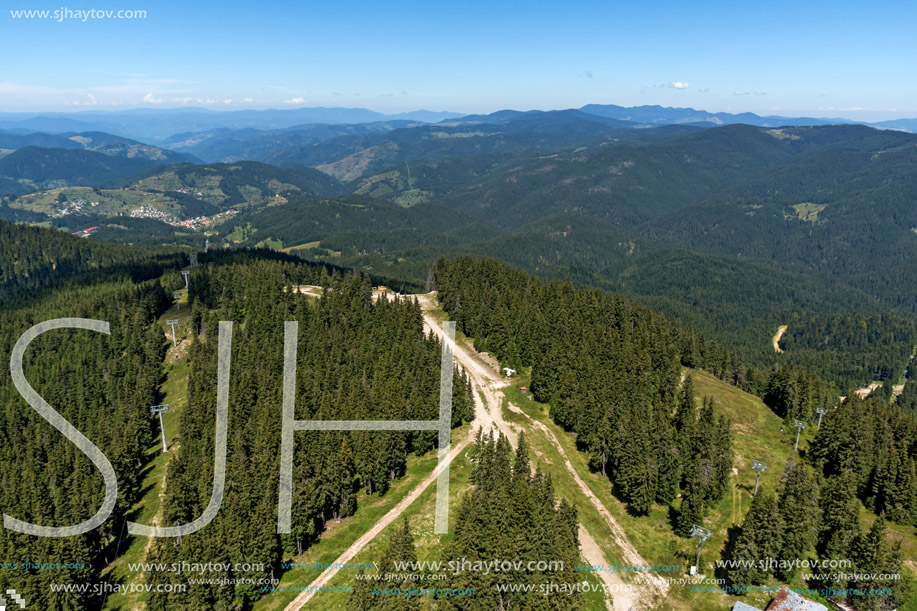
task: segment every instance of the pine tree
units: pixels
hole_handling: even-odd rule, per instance
[[[360,569],[356,577],[348,602],[348,611],[370,611],[376,608],[376,597],[373,597],[370,591],[370,584],[366,579],[366,574],[364,570]]]
[[[338,456],[338,502],[335,514],[335,517],[346,517],[352,515],[356,508],[356,496],[354,488],[355,469],[354,465],[353,456],[348,438],[344,436]]]
[[[902,561],[899,540],[892,546],[887,539],[887,527],[884,515],[879,515],[867,532],[858,536],[851,547],[850,556],[854,563],[857,573],[879,575],[879,577],[870,581],[869,590],[883,592],[887,590],[894,592],[890,595],[871,593],[852,597],[857,609],[864,609],[874,611],[897,608],[896,595],[902,585],[901,581],[881,576],[900,575]],[[858,584],[855,588],[862,588]]]
[[[840,475],[828,478],[822,491],[821,506],[821,530],[819,538],[819,553],[824,558],[841,559],[846,558],[851,544],[859,534],[859,502],[856,497],[856,478],[850,470]]]
[[[396,573],[413,573],[413,571],[397,571],[395,562],[417,562],[416,551],[414,541],[407,518],[403,517],[400,523],[396,524],[379,563],[379,574]],[[375,608],[384,611],[392,611],[418,609],[422,607],[422,600],[417,596],[405,594],[404,590],[410,588],[411,580],[406,580],[402,586],[402,594],[395,596],[380,596]]]
[[[660,425],[657,427],[656,448],[658,471],[658,481],[655,501],[666,506],[674,500],[678,493],[678,488],[682,478],[682,470],[681,457],[677,443],[676,435],[673,427]],[[656,418],[668,418],[664,414]]]
[[[814,544],[818,533],[819,514],[819,490],[807,467],[803,464],[794,462],[791,457],[786,473],[784,485],[779,498],[779,509],[784,526],[779,557],[786,560],[800,558]],[[778,573],[783,580],[790,580],[795,572],[795,565],[786,564]]]
[[[606,416],[601,419],[598,429],[595,434],[595,440],[591,463],[593,467],[599,469],[604,477],[607,477],[606,466],[609,463],[612,431],[609,417]]]
[[[695,465],[692,471],[692,478],[688,481],[686,489],[682,496],[680,508],[676,524],[676,533],[684,537],[690,536],[693,525],[702,525],[704,517],[704,486],[697,474],[700,470],[699,464],[700,460],[699,455],[695,460]]]
[[[726,571],[730,585],[737,587],[762,584],[766,580],[768,573],[768,564],[758,564],[769,559],[776,559],[779,553],[784,525],[776,498],[768,491],[760,491],[753,501],[750,510],[746,515],[734,547],[731,559],[735,564]]]

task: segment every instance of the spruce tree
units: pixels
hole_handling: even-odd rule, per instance
[[[370,611],[375,609],[376,597],[372,596],[370,589],[370,584],[366,579],[366,572],[361,568],[357,574],[347,605],[348,611]]]
[[[868,582],[868,590],[884,592],[880,594],[873,592],[851,597],[857,608],[871,611],[880,611],[897,608],[899,603],[896,599],[896,594],[901,591],[902,582],[889,577],[893,575],[900,575],[902,562],[899,539],[895,544],[890,544],[887,538],[887,527],[884,515],[880,515],[866,533],[859,535],[851,546],[850,555],[857,573],[871,575],[878,575],[879,577]],[[850,587],[866,590],[861,582]],[[884,594],[887,589],[893,594]]]
[[[735,563],[726,571],[730,585],[737,587],[743,586],[760,585],[767,579],[769,564],[760,564],[771,559],[777,559],[779,554],[784,523],[775,497],[770,492],[760,491],[753,501],[750,509],[743,522],[733,550],[731,559]]]
[[[819,537],[819,551],[822,558],[840,559],[847,558],[851,544],[859,534],[859,514],[860,504],[856,497],[856,482],[854,474],[849,470],[839,475],[828,478],[822,491],[821,504],[821,531]]]
[[[803,554],[813,546],[816,540],[820,516],[819,507],[819,492],[818,487],[807,466],[801,463],[795,463],[791,457],[779,499],[779,509],[784,525],[780,553],[780,558],[788,561],[802,558]],[[779,570],[779,576],[785,580],[790,580],[795,572],[795,566],[788,563]]]
[[[379,572],[384,575],[388,573],[411,574],[415,572],[405,569],[398,571],[396,563],[417,561],[416,551],[413,537],[410,531],[410,526],[406,516],[401,521],[394,525],[391,536],[379,562]],[[379,596],[374,608],[383,611],[391,611],[420,609],[422,605],[422,598],[408,594],[404,591],[411,588],[412,580],[404,580],[400,585],[402,592],[398,596]]]
[[[684,537],[690,536],[693,525],[702,525],[704,517],[704,486],[697,474],[700,470],[698,464],[700,460],[699,455],[695,460],[695,465],[692,469],[692,477],[688,482],[685,491],[682,496],[679,512],[676,524],[676,533]]]

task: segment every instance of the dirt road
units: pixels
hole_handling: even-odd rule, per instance
[[[593,505],[608,525],[613,534],[615,544],[619,549],[626,564],[635,565],[645,565],[649,564],[639,553],[629,540],[624,530],[611,514],[602,502],[592,491],[572,465],[562,446],[551,430],[541,422],[532,418],[515,405],[509,404],[510,410],[527,418],[534,427],[542,431],[563,459],[566,467],[583,494]],[[654,573],[647,573],[646,578],[652,585],[657,594],[664,596],[668,591],[668,582]]]
[[[475,419],[472,428],[466,437],[453,446],[448,459],[449,464],[475,438],[478,429],[491,430],[495,425],[515,443],[519,435],[501,418],[500,409],[502,396],[496,391],[498,379],[489,374],[485,365],[475,358],[464,348],[452,342],[452,346],[455,360],[468,374],[474,389]],[[350,561],[371,541],[400,516],[436,479],[444,465],[437,465],[433,472],[419,484],[397,505],[335,560],[332,566],[340,566]],[[324,570],[310,585],[310,591],[302,592],[286,607],[286,611],[297,611],[312,599],[317,589],[329,583],[339,571],[335,567]],[[424,309],[424,330],[436,334],[443,342],[443,334],[441,326],[428,312],[436,301],[430,296],[421,296],[427,299],[418,299]]]
[[[508,384],[480,355],[456,342],[451,342],[455,361],[468,375],[474,389],[475,421],[467,437],[453,447],[449,457],[450,462],[472,441],[480,428],[489,431],[495,428],[508,437],[513,446],[517,445],[519,432],[516,427],[505,421],[502,416],[503,395],[498,390]],[[510,404],[509,409],[527,418],[533,425],[544,433],[563,458],[567,468],[583,493],[596,508],[610,528],[626,563],[636,565],[648,564],[631,544],[623,529],[577,473],[556,437],[544,424],[530,417],[517,407]],[[338,566],[348,562],[354,557],[387,526],[394,521],[435,481],[441,467],[437,466],[433,473],[421,482],[412,492],[336,559],[333,565]],[[636,585],[631,592],[623,592],[621,577],[615,573],[603,572],[599,576],[610,588],[616,609],[630,609],[640,599],[650,598],[655,594],[666,595],[668,584],[654,574],[648,574],[654,591],[638,596]],[[415,296],[423,311],[425,331],[431,332],[444,341],[441,325],[430,312],[438,306],[434,294]],[[329,583],[339,570],[329,567],[310,586],[311,591],[302,593],[286,607],[286,611],[299,611],[314,595],[315,589]],[[580,539],[584,558],[589,564],[606,565],[600,548],[581,524]]]
[[[631,610],[638,600],[632,590],[634,586],[628,587],[617,572],[597,571],[596,573],[607,588],[607,592],[611,594],[614,610]],[[587,563],[594,566],[606,566],[610,564],[606,559],[601,549],[583,525],[579,524],[579,538],[582,556]],[[611,610],[612,606],[606,597],[606,606]]]
[[[365,533],[334,561],[333,566],[340,566],[351,561],[363,548],[401,515],[421,494],[428,487],[436,480],[444,465],[437,465],[433,472],[412,490],[410,494],[406,497],[369,530]],[[310,584],[311,591],[301,593],[286,607],[286,611],[295,611],[300,609],[314,596],[316,589],[328,584],[338,572],[338,568],[328,568],[319,577]],[[455,459],[473,439],[473,435],[469,435],[464,440],[453,446],[449,456],[449,462]]]
[[[778,329],[772,340],[773,348],[776,353],[781,353],[784,351],[779,347],[779,342],[782,337],[788,329],[788,325],[780,325]]]
[[[513,445],[517,445],[518,433],[502,418],[501,407],[503,396],[497,390],[507,385],[505,378],[500,378],[498,373],[485,364],[476,354],[460,346],[454,346],[455,358],[476,382],[476,386],[486,386],[483,390],[490,409],[489,415],[500,430],[509,437]],[[533,419],[511,403],[507,405],[510,410],[527,418],[533,426],[543,432],[563,459],[567,469],[581,490],[605,520],[615,537],[615,543],[619,548],[626,563],[636,565],[644,565],[648,564],[629,541],[623,529],[575,470],[560,443],[552,432],[541,422]],[[442,333],[426,311],[435,307],[435,299],[433,295],[422,295],[419,299],[422,308],[425,312],[425,326],[442,338]],[[651,572],[648,577],[657,593],[663,596],[668,592],[668,583]],[[620,601],[615,597],[615,608],[630,609],[637,598],[631,593],[627,593],[627,600]],[[586,557],[588,564],[608,564],[603,562],[593,561]],[[606,576],[614,576],[619,580],[616,574],[607,573]],[[601,551],[596,545],[596,550],[601,557]],[[585,530],[581,525],[580,532],[585,534]],[[589,536],[589,540],[594,545],[594,541]]]
[[[518,441],[518,432],[516,428],[505,421],[502,416],[502,404],[504,395],[498,390],[508,385],[505,378],[501,378],[473,349],[468,349],[454,341],[452,345],[455,360],[468,375],[475,390],[476,422],[487,431],[496,427],[511,443],[515,447]],[[424,313],[424,327],[427,332],[432,332],[442,341],[444,340],[441,325],[428,311],[437,306],[434,295],[429,294],[418,296],[418,300]],[[480,401],[483,396],[484,402]]]

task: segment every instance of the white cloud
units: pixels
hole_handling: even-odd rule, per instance
[[[668,84],[669,88],[680,89],[687,89],[689,88],[689,84],[684,82],[678,81],[673,81]]]
[[[194,100],[194,98],[188,97],[184,97],[182,98],[173,98],[172,102],[181,104],[186,105],[190,103]]]
[[[284,100],[284,104],[297,105],[302,104],[306,103],[305,102],[304,98],[300,97],[295,97],[293,98],[288,100]]]
[[[232,103],[232,99],[225,99],[223,102],[224,105],[228,105]]]
[[[743,91],[736,91],[735,90],[734,95],[738,96],[742,96],[749,95],[749,92]]]
[[[244,98],[244,102],[246,103],[250,103],[254,102],[254,99],[250,97],[246,97],[248,98]]]
[[[161,104],[163,100],[161,98],[157,98],[151,93],[147,93],[143,98],[143,102],[151,104]]]
[[[704,93],[709,92],[709,88],[702,88],[698,89],[699,92]]]

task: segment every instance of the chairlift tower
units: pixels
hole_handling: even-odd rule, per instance
[[[159,419],[162,437],[163,452],[168,452],[167,447],[162,414],[168,411],[169,407],[169,404],[163,404],[151,406],[151,412],[156,415],[158,415]]]
[[[751,468],[757,471],[756,481],[753,496],[756,497],[760,478],[762,472],[768,468],[768,464],[755,460],[751,461]]]
[[[822,417],[826,414],[827,410],[827,409],[823,407],[821,408],[816,409],[816,413],[819,415],[817,426],[817,430],[820,429],[820,425],[822,420]]]
[[[170,319],[166,321],[167,325],[171,326],[172,335],[173,347],[177,346],[176,336],[175,331],[175,326],[179,321],[176,319]]]
[[[710,530],[696,525],[692,525],[692,529],[689,537],[698,537],[698,543],[695,568],[695,574],[699,574],[701,544],[710,538],[712,534]]]
[[[185,284],[185,288],[188,289],[189,276],[190,272],[189,270],[184,270],[181,272],[184,278]]]
[[[172,296],[175,301],[176,309],[176,311],[180,311],[180,299],[182,295],[181,291],[173,291]]]
[[[798,444],[800,435],[802,430],[804,430],[807,426],[807,422],[796,419],[794,425],[797,429],[797,433],[796,440],[794,447],[794,452],[798,450]]]

